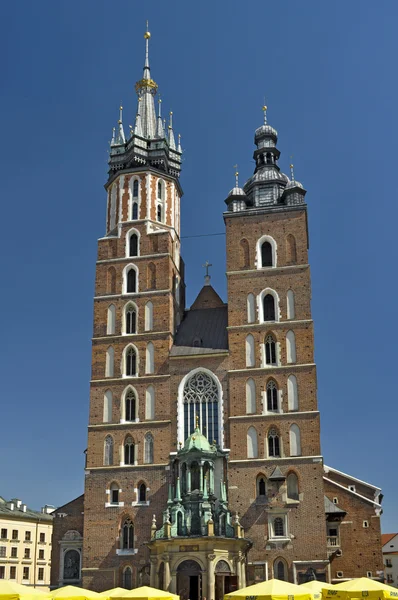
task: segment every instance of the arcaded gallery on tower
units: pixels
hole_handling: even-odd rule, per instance
[[[301,183],[281,172],[278,164],[277,131],[268,123],[265,106],[262,123],[255,132],[254,173],[241,188],[237,184],[219,204],[225,220],[228,303],[224,303],[207,278],[189,310],[185,306],[184,264],[180,254],[181,144],[174,134],[171,114],[167,128],[162,118],[160,99],[155,107],[157,86],[150,73],[148,49],[150,35],[147,31],[144,76],[135,84],[138,98],[135,124],[126,137],[121,114],[110,147],[105,236],[99,239],[95,286],[91,385],[84,495],[56,510],[54,524],[51,586],[74,584],[100,591],[117,586],[130,588],[146,584],[180,594],[182,600],[219,600],[229,591],[272,577],[300,583],[311,577],[330,582],[361,576],[381,578],[383,569],[380,534],[381,489],[324,464],[321,451],[311,299],[306,192]]]

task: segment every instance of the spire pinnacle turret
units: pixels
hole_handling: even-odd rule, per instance
[[[173,112],[171,110],[169,114],[171,116],[170,117],[168,129],[168,134],[169,144],[170,148],[176,150],[175,137],[174,139],[173,125],[172,120],[173,116]]]
[[[238,188],[239,188],[239,173],[237,169],[238,169],[238,164],[234,165],[235,173],[235,187]]]
[[[163,123],[161,115],[161,105],[162,101],[160,97],[158,100],[158,113],[157,122],[156,137],[162,140],[165,136],[164,128],[163,127]]]
[[[264,120],[264,125],[267,125],[267,106],[264,104],[262,108],[263,112]]]
[[[295,181],[294,172],[294,166],[293,161],[292,163],[291,161],[290,167],[291,177],[291,181],[293,182]],[[293,157],[294,156],[290,156],[291,160],[292,161]]]
[[[182,153],[181,140],[181,134],[178,134],[178,142],[177,151],[181,153]]]

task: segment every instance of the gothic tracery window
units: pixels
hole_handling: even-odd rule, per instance
[[[279,436],[277,432],[273,427],[269,432],[268,435],[268,453],[269,457],[279,457],[281,456],[280,451],[280,443]]]
[[[125,420],[128,421],[135,421],[136,417],[136,398],[134,392],[131,390],[126,394],[125,399]]]
[[[145,436],[144,441],[144,463],[147,464],[152,464],[154,461],[154,439],[152,434],[148,432]]]
[[[126,360],[125,371],[127,376],[136,376],[137,372],[137,360],[136,353],[134,348],[130,347],[127,352],[126,355]]]
[[[123,524],[122,529],[122,549],[134,549],[134,526],[131,519],[126,519]]]
[[[105,466],[109,466],[113,465],[113,440],[112,436],[108,435],[105,439],[104,446],[104,464]]]
[[[276,363],[276,345],[275,340],[271,334],[266,337],[265,342],[265,361],[267,365],[275,365]]]
[[[213,378],[206,373],[199,371],[190,377],[185,383],[183,393],[184,415],[184,439],[188,438],[190,434],[194,432],[196,425],[196,416],[199,420],[199,427],[202,433],[208,438],[211,443],[214,439],[219,444],[219,426],[218,422],[219,408],[219,397],[217,384]]]
[[[274,381],[272,380],[267,383],[267,410],[270,412],[277,412],[278,410],[278,390],[276,385]]]
[[[134,465],[135,451],[135,446],[133,440],[129,435],[125,440],[124,445],[124,464],[127,465]]]

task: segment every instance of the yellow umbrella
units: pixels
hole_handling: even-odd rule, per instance
[[[67,600],[71,599],[76,600],[90,600],[96,598],[103,600],[103,597],[99,593],[82,588],[70,585],[55,589],[51,594],[52,598]]]
[[[131,598],[135,600],[179,600],[179,596],[171,593],[147,586],[141,586],[143,587],[136,588],[132,590],[123,590],[124,593],[117,592],[108,596],[111,600],[115,600],[120,597],[124,599]]]
[[[112,589],[101,592],[100,595],[109,598],[117,597],[121,597],[125,595],[125,594],[129,592],[129,590],[119,587],[117,587]]]
[[[317,580],[313,580],[300,585],[304,586],[308,589],[310,589],[314,594],[314,592],[318,592],[322,595],[322,590],[327,589],[333,589],[335,586],[331,584]]]
[[[288,600],[286,596],[289,596],[289,600],[313,600],[312,591],[305,589],[305,586],[300,586],[276,579],[272,579],[260,583],[249,586],[231,593],[224,596],[224,600],[246,600],[247,596],[252,596],[256,597],[256,600]]]
[[[39,595],[44,600],[51,598],[50,594],[45,592],[40,591],[30,587],[7,580],[0,580],[0,600],[38,600]]]
[[[378,600],[382,598],[387,599],[393,598],[398,599],[398,590],[395,588],[369,578],[362,577],[334,585],[332,590],[324,590],[323,595],[323,599],[330,599],[334,598],[347,600],[353,598],[367,598],[367,600]]]

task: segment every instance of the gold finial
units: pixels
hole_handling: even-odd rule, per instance
[[[290,156],[291,162],[290,166],[291,178],[292,182],[296,181],[295,180],[294,175],[294,168],[293,159],[293,155]]]
[[[199,416],[197,413],[196,418],[196,429],[200,428],[199,427]]]
[[[149,23],[147,19],[146,24],[146,31],[144,35],[145,40],[146,39],[148,39],[152,36],[151,35],[149,31]]]
[[[264,104],[262,108],[264,116],[264,123],[266,126],[267,122],[267,107],[264,102]]]
[[[238,179],[239,173],[237,169],[238,169],[238,165],[236,164],[234,165],[235,173],[235,187],[239,187],[239,181]]]

